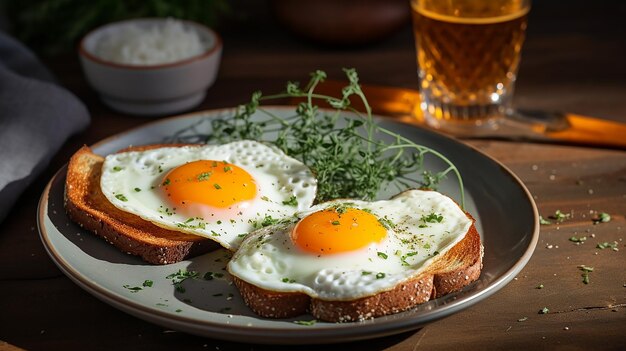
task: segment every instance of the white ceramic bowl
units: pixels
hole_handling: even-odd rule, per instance
[[[141,65],[121,64],[105,60],[97,56],[96,51],[99,40],[127,26],[151,26],[165,22],[164,18],[150,18],[148,19],[135,19],[117,22],[102,26],[87,34],[82,40],[79,47],[80,61],[89,84],[98,92],[103,102],[115,110],[136,115],[167,115],[190,109],[203,101],[207,90],[215,81],[219,67],[222,49],[222,41],[218,34],[207,27],[191,21],[182,21],[185,27],[195,29],[207,50],[201,54],[187,59],[165,64],[153,65]]]

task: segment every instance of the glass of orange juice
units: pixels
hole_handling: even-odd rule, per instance
[[[429,125],[449,132],[462,134],[497,128],[499,120],[512,113],[511,103],[530,6],[530,0],[411,0],[414,33],[416,45],[422,116]]]

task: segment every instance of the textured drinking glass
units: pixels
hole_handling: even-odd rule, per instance
[[[530,0],[411,0],[414,33],[416,43],[419,85],[422,112],[427,124],[452,132],[466,132],[496,128],[499,120],[512,112],[511,103],[530,6]]]

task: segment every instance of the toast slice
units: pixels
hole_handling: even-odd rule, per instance
[[[71,220],[88,230],[103,238],[123,252],[141,257],[146,262],[160,265],[173,263],[217,249],[219,245],[214,241],[200,236],[169,230],[155,225],[135,215],[122,211],[109,202],[101,191],[100,184],[101,169],[104,161],[103,157],[93,153],[89,147],[83,146],[70,158],[65,186],[65,199],[64,203],[66,211]],[[166,145],[149,145],[151,146],[131,147],[123,151],[138,151],[165,146]]]
[[[349,301],[331,301],[312,298],[303,293],[293,292],[277,292],[264,289],[233,276],[234,281],[245,303],[258,315],[270,318],[290,318],[309,312],[318,320],[333,322],[348,322],[359,321],[404,311],[435,298],[460,290],[479,278],[482,268],[483,248],[480,236],[473,223],[464,238],[452,248],[429,266],[427,271],[419,276],[404,282],[387,291],[382,292],[375,295]],[[467,214],[469,218],[473,220],[471,216]]]

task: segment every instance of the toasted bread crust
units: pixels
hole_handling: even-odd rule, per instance
[[[424,274],[395,286],[393,289],[379,293],[375,295],[350,301],[330,301],[312,298],[305,294],[293,292],[275,292],[263,289],[235,277],[233,279],[241,294],[245,303],[256,313],[261,316],[271,318],[285,318],[294,317],[309,312],[317,319],[332,322],[344,322],[359,321],[404,311],[435,298],[460,290],[479,278],[482,267],[483,248],[481,242],[480,236],[473,223],[463,239],[433,264],[429,268]]]
[[[219,245],[209,239],[198,236],[165,229],[148,222],[137,216],[118,209],[107,200],[100,188],[100,182],[101,168],[105,158],[93,153],[89,147],[84,146],[72,156],[69,163],[65,187],[65,208],[68,215],[71,219],[82,227],[93,232],[124,252],[139,256],[147,262],[154,264],[166,264],[178,262],[186,258],[195,256],[216,249]],[[125,151],[136,150],[136,151],[165,146],[165,144],[126,148]]]

